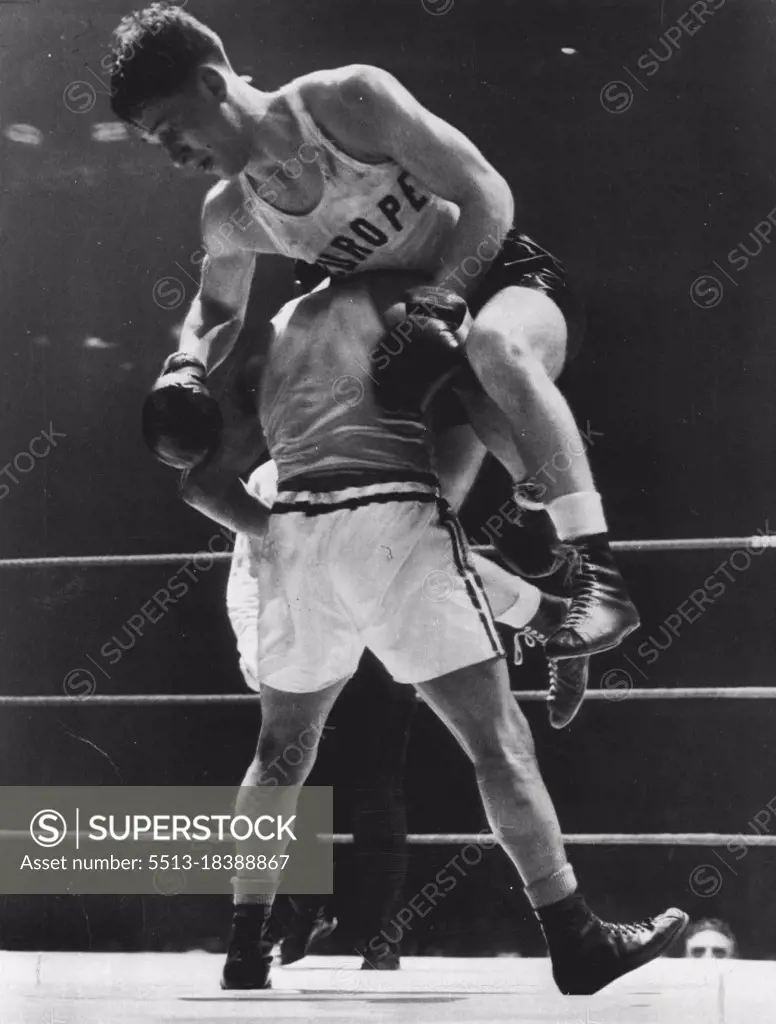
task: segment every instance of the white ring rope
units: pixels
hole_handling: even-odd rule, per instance
[[[167,704],[174,705],[188,704],[198,705],[259,703],[259,694],[101,694],[94,693],[77,695],[0,695],[0,706],[42,707],[47,706],[155,706]],[[632,700],[706,700],[710,699],[737,700],[776,699],[776,687],[714,687],[640,688],[614,687],[610,689],[588,690],[584,701],[605,701],[614,704]],[[544,701],[549,691],[540,690],[512,691],[518,702]]]
[[[0,569],[120,567],[138,565],[163,565],[184,563],[197,559],[204,559],[213,562],[230,562],[231,552],[199,551],[201,552],[127,555],[61,556],[0,559]],[[618,552],[656,552],[752,549],[763,550],[776,550],[776,535],[759,534],[747,537],[722,537],[612,541],[611,548]],[[473,545],[473,551],[492,552],[492,547],[485,545]]]

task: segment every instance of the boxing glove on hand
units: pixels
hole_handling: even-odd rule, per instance
[[[144,402],[142,413],[142,433],[148,447],[160,461],[176,469],[192,469],[201,464],[218,444],[223,424],[223,418],[217,402],[210,393],[206,384],[206,368],[200,360],[184,353],[174,353],[166,359],[159,377]]]
[[[463,325],[468,313],[466,301],[450,290],[421,285],[405,294],[405,301],[387,310],[386,319],[393,327],[389,337],[379,344],[372,356],[377,398],[385,408],[423,412],[441,387],[459,370],[468,365],[456,331]]]
[[[453,290],[435,286],[423,285],[410,290],[405,294],[406,315],[410,318],[422,317],[428,320],[436,320],[440,321],[453,332],[462,326],[466,318],[468,310],[466,301]]]

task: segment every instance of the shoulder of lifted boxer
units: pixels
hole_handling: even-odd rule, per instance
[[[353,156],[373,160],[384,155],[375,153],[370,147],[359,148],[359,124],[370,127],[370,117],[375,111],[380,98],[396,93],[403,87],[389,72],[371,65],[354,64],[339,68],[315,73],[296,79],[289,87],[296,88],[312,118]]]
[[[396,78],[389,72],[373,65],[361,64],[351,64],[336,68],[316,71],[293,80],[287,87],[298,91],[306,103],[315,105],[335,100],[345,103],[354,103],[367,101],[377,93],[400,87]]]

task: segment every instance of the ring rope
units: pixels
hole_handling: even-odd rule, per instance
[[[0,569],[39,568],[79,568],[142,565],[163,565],[185,563],[199,559],[208,559],[212,562],[230,562],[231,552],[198,551],[200,552],[126,555],[62,556],[0,559]],[[747,549],[776,550],[776,535],[760,534],[747,537],[722,537],[612,541],[611,548],[618,552],[655,552]],[[493,548],[488,545],[474,545],[472,550],[483,553],[493,552]]]
[[[93,693],[72,695],[0,695],[0,706],[148,706],[189,704],[198,705],[258,703],[261,699],[259,694],[102,694]],[[704,700],[711,699],[744,700],[776,699],[776,687],[711,687],[643,688],[614,687],[610,689],[588,690],[584,701],[606,701],[614,704],[632,700]],[[519,702],[544,701],[548,695],[546,690],[511,691]]]
[[[751,835],[716,833],[573,833],[562,836],[565,845],[649,846],[724,847],[735,846],[769,848],[776,847],[776,835]],[[498,843],[494,834],[481,833],[452,833],[410,834],[406,837],[407,844],[422,846],[453,845],[481,845],[492,847]],[[354,844],[353,833],[322,833],[317,837],[322,841],[337,844]],[[0,842],[7,840],[30,840],[30,831],[21,829],[0,829]],[[83,831],[78,834],[85,837],[87,833]]]
[[[750,835],[715,833],[580,833],[563,835],[563,844],[588,846],[597,845],[630,846],[645,845],[654,846],[719,847],[733,844],[750,847],[776,847],[776,835]],[[494,846],[498,840],[492,834],[484,833],[440,833],[436,834],[409,834],[406,841],[413,845],[426,845],[466,844]],[[347,834],[320,835],[321,840],[347,844],[353,843],[353,835]]]

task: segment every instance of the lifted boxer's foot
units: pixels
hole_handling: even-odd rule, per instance
[[[338,922],[336,917],[329,917],[321,907],[314,916],[304,915],[296,915],[288,934],[280,943],[280,959],[282,965],[288,965],[298,961],[307,955],[313,943],[327,937],[336,929]]]
[[[269,916],[269,908],[262,905],[245,904],[236,906],[226,960],[221,979],[221,988],[225,990],[238,989],[270,989],[269,973],[272,957],[272,944],[267,935],[267,924]]]
[[[617,979],[657,958],[683,933],[690,919],[682,910],[672,908],[652,918],[633,924],[619,924],[603,921],[591,912],[580,896],[571,896],[561,903],[571,905],[561,909],[560,915],[553,916],[553,908],[545,908],[538,913],[549,947],[554,979],[561,992],[566,995],[590,995],[602,989]],[[563,909],[568,911],[564,919]]]
[[[490,535],[493,546],[512,571],[525,578],[530,579],[550,576],[564,565],[564,553],[559,543],[550,517],[544,509],[529,509],[520,506],[509,522]]]
[[[550,724],[554,729],[562,729],[570,723],[580,710],[585,695],[589,673],[589,656],[584,655],[559,659],[548,658],[549,690],[547,701]],[[522,659],[522,650],[518,655],[518,646],[522,641],[529,648],[537,643],[545,647],[550,637],[566,619],[570,601],[542,593],[539,609],[531,621],[515,634],[515,663],[519,664]]]
[[[563,624],[549,639],[546,649],[548,657],[562,659],[600,653],[617,646],[640,624],[639,615],[627,592],[623,579],[616,565],[606,537],[600,536],[581,538],[565,546],[570,558],[571,607]]]
[[[586,692],[589,675],[589,656],[583,656],[561,659],[548,659],[550,683],[548,695],[546,699],[550,724],[555,729],[562,729],[569,725],[581,708]]]

